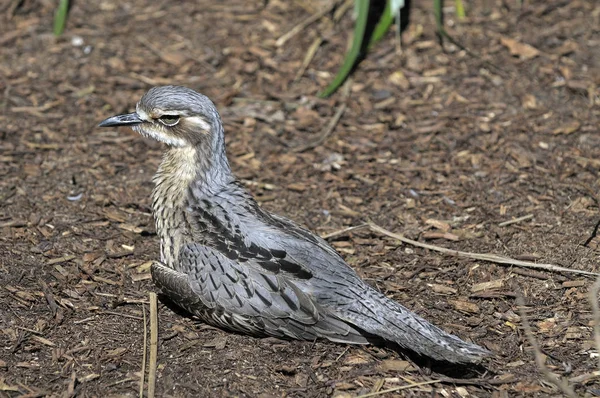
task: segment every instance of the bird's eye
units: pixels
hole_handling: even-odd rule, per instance
[[[170,115],[166,114],[161,116],[158,120],[163,124],[170,127],[175,125],[179,123],[180,117],[181,116],[175,115]]]

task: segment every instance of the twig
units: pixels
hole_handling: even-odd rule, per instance
[[[145,308],[142,303],[143,321],[143,354],[141,372],[140,382],[139,397],[143,398],[144,390],[145,373],[146,369],[147,351],[147,325]]]
[[[39,279],[38,282],[40,284],[48,305],[52,313],[52,316],[55,317],[59,309],[59,307],[55,300],[53,295],[50,289],[46,283],[43,280]]]
[[[599,371],[600,369],[600,308],[598,302],[598,294],[600,291],[600,277],[598,277],[596,281],[590,290],[589,295],[589,299],[592,307],[594,326],[594,340],[597,352],[598,366]]]
[[[514,376],[504,379],[488,379],[472,378],[466,379],[446,377],[441,377],[439,382],[443,383],[459,385],[471,385],[484,387],[496,385],[507,384],[516,382],[520,379]]]
[[[292,151],[297,153],[304,152],[308,150],[316,147],[325,141],[334,130],[340,119],[347,107],[346,103],[341,103],[337,110],[337,111],[319,138],[315,141],[306,145],[294,148]]]
[[[600,227],[600,219],[596,224],[592,233],[590,236],[583,244],[584,247],[588,247],[589,245],[598,235]]]
[[[540,371],[547,381],[555,385],[565,396],[572,397],[577,397],[569,384],[550,371],[545,364],[544,358],[531,329],[527,316],[524,310],[525,304],[523,297],[520,293],[517,296],[517,303],[524,331],[533,349],[536,363]]]
[[[533,218],[533,214],[529,214],[527,215],[503,222],[498,224],[499,227],[502,227],[528,220]]]
[[[338,356],[335,360],[335,362],[338,362],[343,355],[349,350],[350,346],[347,346],[345,350],[340,354]]]
[[[150,356],[149,361],[148,384],[148,398],[154,398],[155,394],[157,360],[158,340],[158,324],[157,295],[153,292],[149,292],[150,304]]]
[[[402,235],[391,232],[369,221],[368,225],[372,231],[385,235],[411,245],[451,255],[460,257],[492,262],[502,264],[512,265],[526,268],[543,269],[548,271],[570,273],[592,276],[600,276],[600,274],[587,271],[568,268],[550,264],[537,263],[518,260],[507,257],[494,254],[465,252],[449,249],[442,247],[419,242],[407,238]]]
[[[321,18],[332,10],[338,5],[338,1],[333,1],[330,5],[326,7],[322,10],[312,15],[305,19],[286,33],[277,39],[276,43],[275,43],[277,47],[281,47],[290,39],[294,36],[299,33],[308,26]]]
[[[343,229],[331,232],[320,237],[325,240],[337,237],[345,234],[348,232],[362,229],[370,226],[369,225],[369,224],[364,223],[366,224],[362,224],[345,228]]]
[[[318,49],[323,42],[323,38],[320,36],[318,36],[309,47],[301,66],[296,75],[293,82],[297,82],[302,76],[306,70],[308,66],[314,57]]]
[[[126,314],[110,311],[106,311],[102,312],[99,312],[96,314],[101,315],[106,315],[119,316],[136,320],[142,320],[142,318],[138,316]]]
[[[401,386],[375,392],[364,394],[356,397],[359,398],[364,398],[376,396],[407,389],[436,383],[440,382],[439,378],[434,380],[431,380],[417,383],[409,384]]]

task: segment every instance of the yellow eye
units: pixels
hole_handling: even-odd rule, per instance
[[[163,124],[170,127],[175,125],[179,123],[180,119],[180,116],[176,115],[170,115],[166,114],[161,116],[158,120]]]

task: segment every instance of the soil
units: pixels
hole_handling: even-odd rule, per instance
[[[438,369],[408,361],[403,353],[380,347],[355,347],[321,341],[305,342],[262,339],[225,332],[203,324],[173,308],[164,297],[159,302],[157,396],[346,397],[377,392],[378,396],[508,397],[561,395],[541,372],[523,324],[528,320],[546,367],[571,385],[577,394],[600,395],[597,351],[593,343],[593,315],[588,296],[594,278],[579,274],[526,268],[456,257],[401,243],[365,228],[334,234],[369,221],[412,239],[455,250],[494,254],[592,272],[600,272],[600,211],[600,5],[592,0],[530,2],[468,1],[467,19],[458,20],[452,7],[445,10],[447,30],[470,51],[437,39],[431,1],[414,3],[400,49],[392,31],[370,51],[345,88],[326,100],[316,96],[332,79],[342,60],[353,27],[351,5],[335,24],[335,11],[329,12],[279,46],[277,39],[331,3],[324,0],[305,1],[147,2],[143,0],[74,2],[64,34],[57,39],[51,35],[55,1],[9,0],[2,3],[0,83],[0,397],[75,396],[134,396],[138,395],[150,292],[156,291],[149,274],[149,264],[159,253],[150,207],[152,179],[164,148],[125,129],[97,129],[98,122],[109,116],[131,111],[142,94],[153,85],[176,84],[192,87],[214,99],[224,121],[231,167],[266,209],[291,218],[325,236],[359,274],[378,289],[444,329],[494,351],[480,368]],[[348,106],[329,136],[322,136],[342,104]],[[323,40],[305,70],[301,67],[310,47]],[[521,293],[526,306],[516,305]]]

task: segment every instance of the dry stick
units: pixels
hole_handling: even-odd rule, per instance
[[[534,355],[536,363],[540,371],[546,380],[556,386],[565,396],[572,397],[577,397],[569,384],[563,380],[559,379],[558,376],[550,371],[545,364],[544,357],[539,347],[531,329],[527,316],[524,310],[525,304],[523,297],[520,293],[516,297],[519,312],[521,317],[522,325],[525,333],[534,351]]]
[[[356,397],[359,398],[363,398],[372,397],[385,394],[387,393],[394,392],[411,388],[418,387],[425,385],[432,384],[440,382],[440,381],[441,380],[437,379],[436,380],[432,380],[416,383],[401,386],[375,392],[369,393],[362,395]]]
[[[149,361],[148,384],[148,398],[154,398],[155,394],[157,360],[158,340],[158,334],[157,295],[153,292],[149,292],[150,304],[150,357]]]
[[[598,302],[598,294],[600,291],[600,277],[598,277],[596,281],[590,290],[589,295],[589,299],[592,307],[594,326],[594,339],[598,357],[598,368],[600,371],[600,308]]]
[[[321,134],[319,139],[313,142],[303,146],[299,146],[292,149],[292,151],[297,153],[302,152],[314,148],[322,143],[331,135],[338,123],[341,118],[347,107],[346,101],[348,100],[351,90],[352,80],[350,77],[344,84],[342,88],[342,98],[341,103],[338,107],[336,112],[330,121]]]
[[[283,46],[287,41],[311,24],[317,21],[336,7],[338,3],[337,1],[333,1],[329,6],[318,12],[310,16],[295,26],[289,31],[285,34],[280,37],[276,42],[276,46],[279,47]]]
[[[301,66],[296,75],[293,82],[297,82],[302,76],[306,70],[308,66],[314,57],[318,49],[323,42],[323,38],[319,35],[313,42],[310,46],[306,54]]]
[[[503,222],[498,224],[499,227],[502,227],[510,225],[521,222],[521,221],[525,221],[533,218],[533,214],[529,214],[527,215]]]
[[[367,224],[360,224],[360,225],[348,227],[340,230],[334,231],[332,232],[321,236],[321,238],[326,240],[346,234],[348,232],[358,230],[365,228],[370,226]]]
[[[347,107],[346,103],[341,103],[338,109],[321,135],[317,140],[304,146],[298,147],[293,149],[293,152],[305,152],[305,151],[316,147],[325,141],[331,134],[334,130],[340,119]]]
[[[145,373],[146,369],[147,351],[147,333],[146,314],[144,305],[142,303],[143,321],[143,354],[141,372],[140,382],[139,397],[143,398],[144,390]]]
[[[411,245],[455,256],[460,257],[492,262],[502,264],[512,265],[525,268],[542,269],[555,272],[572,273],[593,276],[600,276],[600,274],[587,271],[568,268],[550,264],[537,263],[518,260],[503,256],[492,254],[467,252],[454,250],[415,241],[405,237],[403,235],[394,233],[383,228],[369,221],[368,225],[372,231],[385,235]]]

